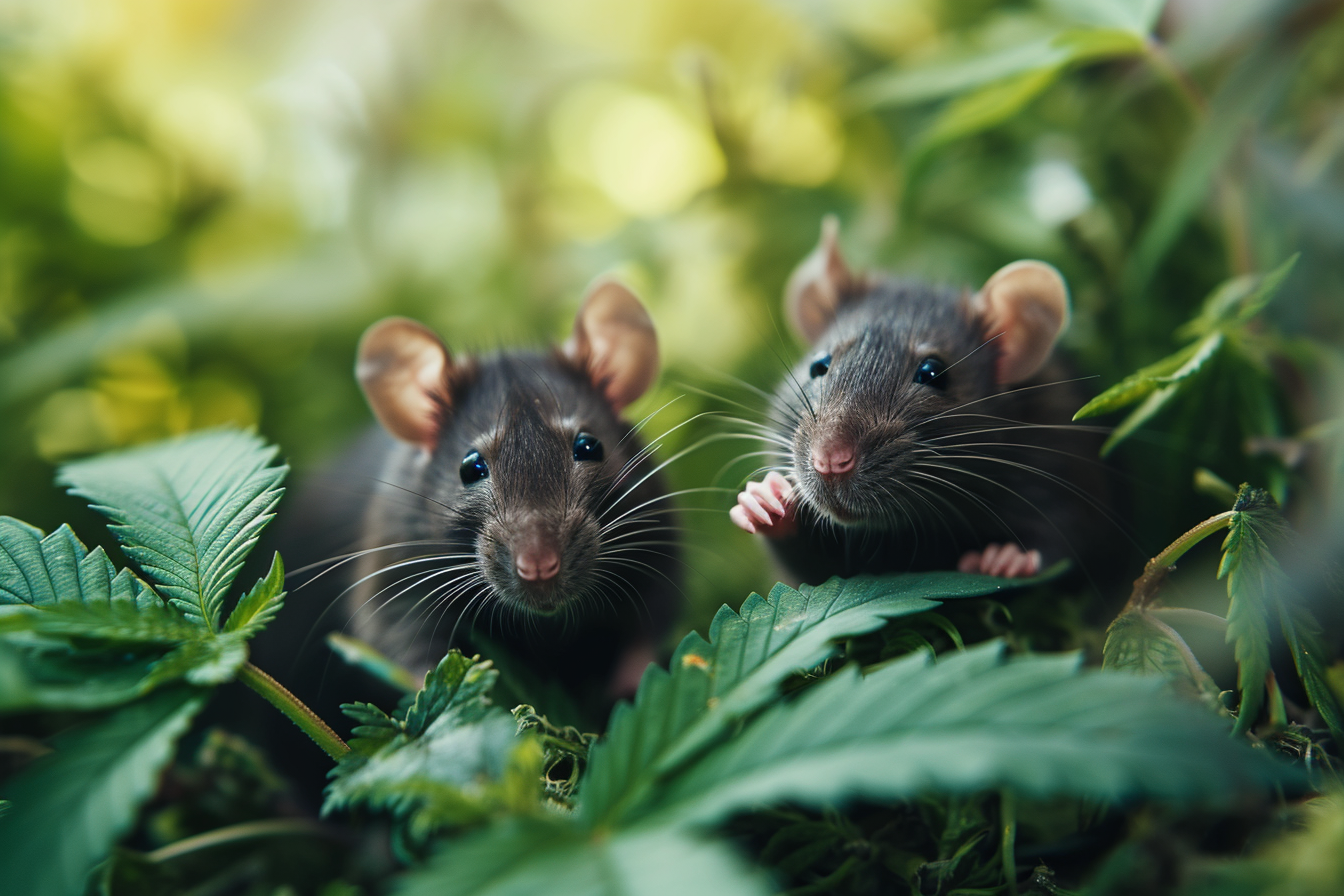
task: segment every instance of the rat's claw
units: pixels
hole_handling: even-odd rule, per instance
[[[968,552],[962,555],[957,566],[959,571],[1009,578],[1029,577],[1038,573],[1042,567],[1042,556],[1038,550],[1025,551],[1015,543],[1007,543],[1002,545],[994,544],[988,545],[982,552]]]
[[[739,493],[737,503],[730,511],[730,517],[735,524],[746,531],[772,537],[779,537],[791,534],[797,529],[790,498],[793,488],[779,473],[770,473],[763,482],[748,482],[743,491]]]

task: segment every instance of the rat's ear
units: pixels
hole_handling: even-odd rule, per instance
[[[984,339],[995,339],[998,346],[997,381],[1002,385],[1023,381],[1037,371],[1047,359],[1057,338],[1068,323],[1070,310],[1068,289],[1061,275],[1053,266],[1039,261],[1025,260],[1011,263],[995,273],[972,299],[972,306],[982,322]]]
[[[447,383],[453,368],[450,353],[439,337],[422,324],[406,318],[394,317],[374,323],[361,337],[357,353],[356,376],[370,406],[382,426],[399,440],[433,451],[441,421],[440,414],[447,401]]]
[[[657,338],[651,318],[635,294],[624,285],[612,279],[600,278],[588,288],[576,319],[573,332],[563,349],[566,356],[586,370],[590,379],[615,410],[619,411],[642,395],[656,378],[659,364]]]
[[[820,243],[799,265],[791,275],[785,290],[785,313],[793,329],[810,344],[814,343],[833,321],[846,291],[858,285],[860,281],[849,269],[841,254],[838,243],[839,220],[833,215],[828,215],[823,219]]]

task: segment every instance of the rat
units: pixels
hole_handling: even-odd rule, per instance
[[[604,687],[612,697],[630,695],[680,609],[679,554],[667,488],[647,448],[619,413],[648,389],[658,373],[658,346],[653,322],[635,294],[614,279],[600,279],[587,289],[567,343],[551,350],[510,350],[474,357],[456,357],[434,332],[416,321],[396,316],[373,324],[359,341],[356,377],[381,430],[356,450],[342,478],[377,482],[358,513],[360,532],[354,582],[343,598],[348,630],[419,676],[432,667],[448,649],[500,646],[535,675],[573,687]]]
[[[946,569],[1008,577],[1030,577],[1060,558],[1087,564],[1098,540],[1088,535],[1089,522],[1106,503],[1106,481],[1094,458],[1100,440],[1088,429],[1068,425],[1083,399],[1052,351],[1070,316],[1069,292],[1057,269],[1040,261],[1016,261],[997,271],[977,292],[851,271],[840,253],[836,218],[826,218],[818,247],[795,270],[786,286],[785,311],[791,326],[812,348],[780,386],[772,402],[767,443],[775,461],[762,480],[747,483],[729,514],[738,527],[766,538],[779,562],[800,580],[816,584],[832,576]]]

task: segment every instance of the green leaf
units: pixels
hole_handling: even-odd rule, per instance
[[[7,713],[37,710],[83,710],[100,709],[122,704],[144,695],[152,686],[149,677],[160,656],[159,650],[149,654],[127,651],[79,651],[62,644],[36,643],[19,643],[0,638],[0,712]]]
[[[1080,672],[1078,655],[1029,656],[1004,662],[1002,643],[991,643],[940,658],[935,665],[923,654],[905,658],[863,677],[850,666],[804,692],[796,701],[775,705],[747,724],[737,735],[664,782],[645,810],[678,824],[710,824],[749,807],[784,802],[826,806],[861,793],[867,799],[903,799],[930,792],[966,794],[998,788],[1041,799],[1064,795],[1110,801],[1143,797],[1224,807],[1294,779],[1291,770],[1226,735],[1220,723],[1164,691],[1161,680],[1098,670]]]
[[[654,778],[721,737],[733,721],[777,696],[779,683],[797,670],[812,668],[837,652],[834,640],[879,629],[888,619],[925,612],[945,600],[1001,593],[1031,582],[935,571],[934,573],[834,579],[816,588],[806,587],[799,591],[777,584],[767,599],[753,593],[737,613],[723,605],[710,625],[708,642],[694,631],[684,638],[671,659],[670,672],[653,665],[645,673],[633,704],[620,704],[613,713],[606,740],[594,747],[580,790],[580,813],[589,824],[612,823],[637,805]]]
[[[193,689],[169,690],[123,707],[95,721],[56,737],[54,753],[45,757],[7,784],[6,795],[14,807],[0,819],[0,874],[7,891],[32,896],[68,896],[84,892],[87,875],[131,825],[141,804],[153,793],[161,769],[170,759],[176,742],[205,701]]]
[[[1060,65],[1036,69],[993,83],[953,100],[937,117],[931,127],[921,138],[912,155],[922,159],[938,148],[950,142],[991,128],[1017,115],[1033,100],[1055,82],[1065,68]]]
[[[281,609],[285,595],[284,586],[284,566],[280,554],[276,553],[269,571],[266,576],[259,580],[249,592],[241,598],[223,626],[224,633],[237,632],[245,638],[251,638],[265,628]]]
[[[222,599],[265,525],[270,521],[287,467],[270,465],[277,451],[254,435],[232,430],[215,430],[65,465],[58,479],[111,521],[111,529],[143,577],[189,617],[213,631],[217,628]]]
[[[1294,60],[1274,57],[1270,47],[1243,56],[1232,75],[1227,77],[1166,177],[1157,205],[1144,227],[1129,258],[1123,280],[1125,293],[1136,297],[1144,292],[1157,268],[1205,199],[1219,172],[1247,129],[1275,104],[1295,72]]]
[[[349,636],[334,632],[327,635],[326,643],[346,662],[364,669],[376,678],[397,689],[407,693],[415,693],[420,686],[412,673],[365,642]]]
[[[1189,678],[1189,670],[1179,645],[1172,638],[1165,627],[1159,626],[1143,611],[1132,611],[1119,615],[1108,628],[1103,651],[1103,667],[1141,675],[1155,675],[1175,679]]]
[[[1329,685],[1325,660],[1330,654],[1323,639],[1323,629],[1303,606],[1290,607],[1284,600],[1278,609],[1281,625],[1294,659],[1294,663],[1312,706],[1318,711],[1337,742],[1344,743],[1344,708]]]
[[[1200,342],[1189,345],[1177,352],[1129,376],[1089,402],[1075,414],[1074,420],[1106,413],[1150,397],[1160,390],[1175,392],[1166,388],[1175,386],[1197,374],[1221,348],[1225,339],[1221,332],[1215,332]]]
[[[1235,732],[1247,732],[1256,720],[1264,701],[1266,681],[1270,671],[1270,645],[1268,623],[1275,598],[1268,580],[1277,566],[1264,541],[1265,532],[1280,527],[1272,499],[1262,491],[1244,486],[1239,494],[1227,535],[1222,547],[1224,553],[1218,572],[1219,579],[1226,578],[1229,600],[1227,642],[1233,645],[1238,667],[1238,687],[1242,695]]]
[[[342,707],[360,726],[350,744],[351,750],[334,769],[322,813],[357,806],[388,810],[405,821],[412,836],[420,840],[439,827],[474,823],[508,807],[524,813],[540,806],[542,752],[533,738],[518,738],[516,724],[508,713],[490,703],[489,693],[498,675],[488,661],[470,660],[454,649],[445,656],[404,711],[391,718],[365,703]]]
[[[862,108],[912,104],[977,91],[992,92],[996,86],[1045,73],[1052,79],[1069,65],[1134,54],[1143,50],[1143,40],[1129,30],[1109,28],[1078,28],[1061,31],[1004,47],[964,49],[921,66],[882,72],[858,82],[849,93],[850,102]]]
[[[212,636],[182,643],[157,662],[151,671],[148,682],[151,687],[184,677],[190,683],[203,686],[222,684],[234,679],[239,668],[247,661],[248,651],[245,637],[238,632],[224,635]]]
[[[1243,275],[1226,281],[1214,290],[1205,301],[1199,314],[1176,331],[1177,338],[1197,338],[1228,324],[1244,324],[1262,311],[1277,294],[1300,258],[1299,252],[1268,273],[1260,275]]]
[[[1047,7],[1074,22],[1110,29],[1120,29],[1132,35],[1147,35],[1155,26],[1166,0],[1047,0]]]
[[[19,605],[50,607],[60,602],[123,603],[137,607],[155,606],[161,603],[149,588],[127,571],[118,572],[100,547],[90,552],[65,524],[45,537],[41,530],[9,517],[0,517],[0,606]]]
[[[1115,427],[1099,451],[1104,458],[1120,443],[1163,409],[1184,390],[1192,378],[1218,356],[1225,343],[1222,333],[1215,333],[1199,344],[1193,355],[1173,373],[1166,377],[1153,378],[1154,389],[1134,411]]]
[[[669,827],[623,830],[604,837],[586,836],[573,825],[529,819],[513,819],[452,841],[426,865],[402,877],[401,896],[534,896],[539,893],[580,894],[587,896],[682,896],[689,893],[708,892],[750,896],[777,892],[763,872],[750,868],[729,845]]]

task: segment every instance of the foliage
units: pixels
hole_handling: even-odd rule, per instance
[[[1344,555],[1344,267],[1344,156],[1337,111],[1344,84],[1344,12],[1327,0],[1261,0],[1232,4],[1122,0],[851,0],[826,4],[709,0],[336,4],[200,4],[61,1],[11,4],[0,16],[0,410],[0,694],[6,767],[28,768],[0,785],[0,870],[36,893],[77,890],[90,864],[121,844],[92,884],[104,892],[380,889],[392,872],[348,840],[369,815],[386,815],[412,868],[405,888],[466,891],[981,892],[1025,892],[1338,892],[1338,766],[1344,688],[1337,560]],[[356,709],[366,724],[331,791],[353,807],[283,831],[295,804],[318,804],[317,789],[243,813],[205,811],[214,795],[180,785],[186,770],[219,781],[218,766],[168,758],[208,688],[241,680],[308,727],[336,760],[345,746],[248,661],[249,638],[290,618],[279,555],[226,616],[239,565],[275,509],[283,470],[255,437],[222,430],[171,446],[134,447],[224,424],[265,430],[299,469],[331,456],[370,420],[349,371],[359,331],[383,314],[411,314],[446,334],[452,349],[545,342],[564,332],[584,283],[612,267],[641,291],[658,325],[664,381],[634,408],[682,501],[691,636],[606,726],[574,732],[542,720],[571,718],[559,695],[519,676],[484,644],[476,699],[445,707],[450,679],[428,684],[423,720],[483,713],[464,728],[500,750],[454,754],[439,788],[418,761],[448,745],[450,725],[409,733],[409,706]],[[726,520],[718,487],[755,460],[711,423],[737,396],[753,420],[799,350],[777,324],[781,289],[827,213],[840,216],[846,253],[860,264],[973,288],[1007,261],[1040,257],[1066,275],[1074,310],[1062,347],[1097,397],[1079,415],[1115,424],[1106,446],[1132,548],[1114,539],[1113,565],[992,594],[968,577],[836,583],[736,602],[770,575]],[[1125,777],[1136,749],[1160,766],[1180,743],[1214,769],[1245,738],[1302,766],[1327,796],[1304,809],[1285,799],[1275,821],[1163,793],[1161,768]],[[945,694],[968,714],[965,744],[987,719],[1055,718],[1024,758],[988,743],[972,775],[959,751],[931,770],[909,755],[933,706],[896,731],[898,702],[875,697],[872,682],[928,694],[959,669],[970,684]],[[1159,711],[1117,734],[1112,779],[1088,740],[1086,698],[1109,694],[1119,721],[1142,699]],[[128,449],[66,467],[61,478],[111,519],[115,539],[78,540],[93,527],[80,501],[52,498],[51,470],[74,457]],[[421,683],[355,642],[337,640],[346,657],[406,693]],[[972,708],[971,702],[1031,671],[1061,700],[1058,719],[1025,689]],[[483,692],[499,670],[496,692],[526,702],[518,741]],[[1103,655],[1108,675],[1074,671],[1056,649]],[[229,727],[267,708],[229,705],[227,687],[211,705]],[[1164,543],[1121,616],[1110,621],[1139,565]],[[1179,713],[1152,689],[1160,679],[1194,700]],[[276,752],[275,764],[326,768],[319,754]],[[1028,797],[1036,780],[1070,785],[1051,801]],[[53,828],[58,811],[86,812],[90,825]],[[1207,747],[1210,714],[1235,734]],[[1110,780],[1134,799],[1095,805]],[[1251,483],[1229,507],[1217,482]],[[51,795],[50,816],[23,804],[36,791]],[[857,720],[821,700],[871,707]],[[145,803],[162,768],[170,777],[158,802]],[[939,786],[899,783],[919,770]]]
[[[1177,630],[1162,620],[1163,610],[1152,608],[1160,578],[1175,560],[1213,532],[1228,529],[1217,577],[1227,579],[1228,611],[1225,620],[1202,614],[1224,630],[1226,642],[1234,646],[1241,695],[1235,731],[1243,734],[1259,721],[1267,696],[1272,706],[1280,706],[1282,700],[1271,666],[1270,623],[1277,619],[1308,699],[1338,742],[1344,735],[1344,708],[1327,681],[1327,657],[1321,626],[1268,547],[1286,541],[1285,524],[1272,497],[1263,491],[1243,484],[1230,511],[1201,524],[1151,562],[1144,576],[1137,581],[1128,609],[1111,624],[1106,640],[1105,663],[1110,667],[1189,680],[1207,692],[1212,683]],[[1168,620],[1182,618],[1166,610]],[[1272,725],[1282,725],[1283,719],[1271,719]]]

